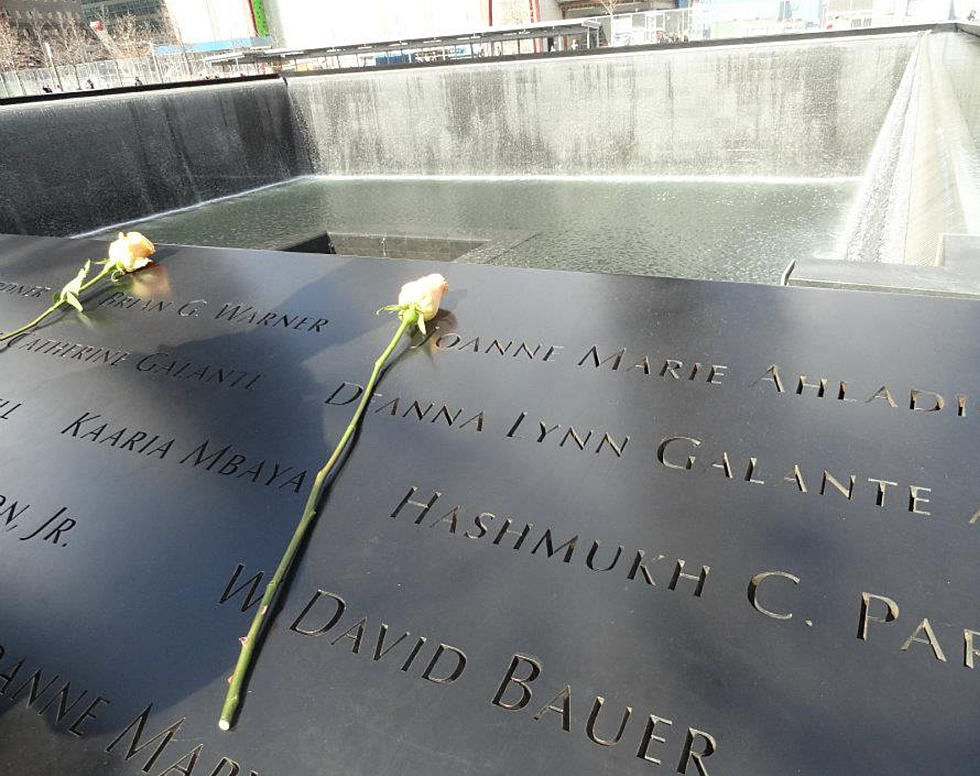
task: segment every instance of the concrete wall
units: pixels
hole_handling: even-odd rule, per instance
[[[932,32],[922,36],[884,123],[860,188],[851,207],[838,252],[840,258],[859,261],[905,264],[931,265],[940,260],[939,246],[942,234],[980,233],[980,87],[976,81],[980,68],[980,39],[961,32]]]
[[[327,174],[457,174],[744,175],[827,177],[861,175],[917,37],[914,33],[878,37],[676,49],[597,56],[304,77],[289,81],[298,122],[314,152],[316,170]]]
[[[980,40],[970,35],[945,32],[925,35],[922,42],[914,116],[914,144],[909,167],[909,198],[904,263],[935,264],[939,256],[938,247],[941,233],[980,233],[980,89],[976,83],[980,68]]]
[[[307,154],[296,142],[286,85],[275,80],[62,100],[0,107],[0,231],[44,235],[72,234],[250,189],[309,172]]]
[[[969,34],[948,34],[937,36],[941,66],[948,76],[949,84],[957,101],[959,111],[965,121],[974,145],[980,150],[980,76],[980,26],[971,25]]]

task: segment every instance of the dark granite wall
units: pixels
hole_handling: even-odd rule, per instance
[[[307,155],[296,139],[286,84],[277,79],[73,98],[0,106],[0,233],[69,235],[251,189],[311,172]]]

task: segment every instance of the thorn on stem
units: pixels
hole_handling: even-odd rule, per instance
[[[248,642],[248,635],[241,637],[240,636],[239,640],[242,646],[245,646]]]

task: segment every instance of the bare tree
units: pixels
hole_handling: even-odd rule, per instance
[[[120,86],[137,81],[141,83],[146,76],[144,68],[146,57],[151,56],[154,49],[152,28],[148,24],[131,14],[115,16],[109,14],[105,5],[95,10],[96,17],[91,26],[93,36],[113,61]]]
[[[81,89],[81,81],[77,66],[101,58],[101,49],[96,38],[88,26],[74,19],[58,21],[50,30],[50,43],[55,64],[72,68],[76,89]]]
[[[49,63],[43,45],[46,35],[47,26],[40,12],[28,10],[24,12],[27,21],[19,28],[24,42],[23,55],[23,65],[31,67],[47,67]]]
[[[596,0],[599,5],[607,12],[609,19],[609,25],[607,45],[614,45],[613,41],[614,35],[613,29],[614,15],[618,7],[632,1],[633,0]]]
[[[52,68],[54,75],[55,82],[44,84],[44,90],[50,92],[55,85],[61,88],[61,76],[54,60],[54,53],[50,43],[53,26],[50,22],[45,20],[42,13],[36,10],[28,10],[24,12],[27,20],[22,29],[22,35],[25,42],[24,64],[29,67]]]
[[[20,31],[10,21],[4,11],[0,11],[0,74],[9,71],[14,71],[21,93],[25,92],[19,73],[20,68],[24,65],[25,41]]]
[[[18,31],[7,17],[6,12],[0,10],[0,71],[14,71],[19,63],[20,49],[22,42]]]
[[[117,18],[111,29],[111,33],[118,52],[117,59],[126,59],[130,77],[141,83],[147,78],[144,69],[146,58],[152,56],[154,50],[153,31],[148,24],[129,14]]]
[[[82,88],[77,66],[98,59],[101,51],[94,33],[88,26],[76,18],[66,18],[59,14],[57,19],[45,19],[42,14],[36,11],[28,11],[28,24],[25,35],[34,45],[39,55],[32,63],[53,68],[59,88],[64,87],[62,70],[70,67],[74,76],[75,88]]]
[[[613,16],[617,7],[633,0],[597,0],[598,5],[602,7],[611,18]]]
[[[109,26],[110,33],[113,44],[115,58],[130,60],[149,55],[152,51],[151,33],[147,26],[140,22],[132,14],[126,14],[116,18]]]

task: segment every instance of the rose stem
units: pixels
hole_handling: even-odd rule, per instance
[[[112,264],[107,263],[106,265],[100,273],[82,285],[79,292],[82,293],[111,272],[113,268]]]
[[[30,329],[38,324],[66,303],[62,301],[54,304],[31,322],[9,333],[0,336],[0,342],[14,337]],[[83,292],[89,288],[95,283],[109,273],[110,267],[107,266],[95,277],[81,286],[79,293]]]
[[[32,321],[29,323],[15,330],[0,336],[0,342],[14,337],[30,329],[40,323],[48,316],[57,310],[64,302],[59,302],[54,304]]]
[[[417,321],[418,313],[414,308],[401,312],[401,322],[394,336],[379,358],[375,361],[372,373],[350,422],[329,459],[317,475],[306,502],[304,512],[270,582],[266,587],[258,610],[252,621],[247,636],[243,639],[237,664],[231,678],[218,725],[221,730],[229,730],[239,702],[242,683],[251,663],[254,648],[265,624],[267,614],[277,590],[285,578],[307,531],[315,516],[326,478],[336,463],[357,425],[366,407],[382,368],[406,330]]]

